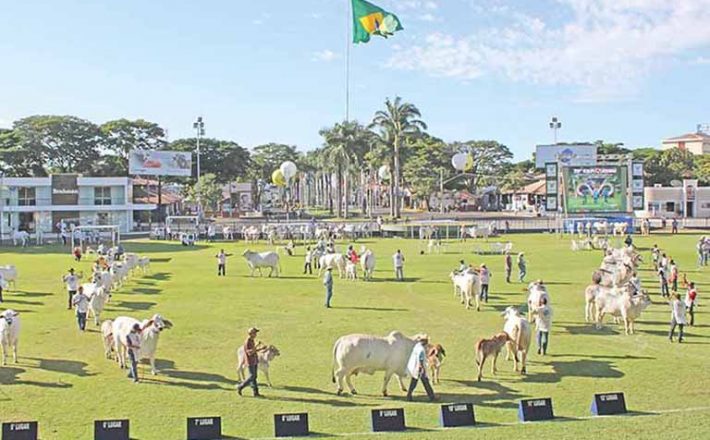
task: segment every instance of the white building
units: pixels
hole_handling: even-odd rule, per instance
[[[677,148],[688,151],[695,155],[710,154],[710,135],[702,132],[698,132],[696,133],[690,133],[679,136],[666,139],[662,141],[662,149],[666,150],[673,148]]]
[[[74,174],[60,174],[47,177],[8,177],[0,178],[0,209],[2,213],[2,231],[6,234],[13,229],[25,230],[33,234],[38,230],[44,233],[57,232],[56,226],[62,219],[66,222],[81,225],[119,225],[121,232],[130,232],[133,228],[134,212],[156,210],[156,204],[133,204],[133,186],[132,179],[128,177],[84,177]]]
[[[691,218],[695,217],[702,218],[710,218],[710,187],[699,187],[697,180],[684,180],[682,185],[667,187],[656,186],[652,187],[646,187],[644,190],[646,209],[643,211],[637,211],[637,216],[644,217],[662,217],[669,218],[678,217]]]

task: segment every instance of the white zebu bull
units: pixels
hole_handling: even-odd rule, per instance
[[[596,324],[597,328],[601,328],[605,314],[609,314],[613,316],[622,318],[626,335],[633,334],[635,321],[641,314],[651,303],[650,297],[645,293],[634,295],[631,294],[628,288],[618,289],[611,289],[600,287],[597,291],[595,301],[597,309]]]
[[[83,295],[87,297],[89,301],[89,309],[87,315],[88,319],[92,314],[97,327],[100,323],[100,317],[105,305],[109,299],[109,292],[103,287],[94,283],[84,283],[82,286]]]
[[[117,360],[121,368],[126,368],[127,350],[127,336],[135,324],[139,324],[142,330],[140,334],[141,338],[141,344],[137,360],[148,359],[151,366],[151,372],[154,376],[158,371],[155,366],[155,357],[160,334],[162,330],[171,328],[173,325],[169,320],[163,319],[161,315],[156,314],[149,320],[143,320],[142,322],[130,317],[119,317],[114,320],[112,324],[112,332]]]
[[[280,271],[280,262],[278,253],[271,251],[258,253],[247,249],[242,255],[245,258],[250,269],[250,276],[254,277],[254,271],[258,268],[260,276],[264,276],[261,269],[267,267],[271,270],[268,275],[270,278],[274,273],[278,278]]]
[[[16,230],[12,232],[12,236],[13,246],[17,246],[19,241],[19,243],[22,247],[26,247],[28,245],[29,241],[30,235],[27,231],[21,230]]]
[[[372,375],[377,371],[385,371],[382,392],[383,396],[387,396],[387,386],[393,374],[397,377],[402,391],[407,391],[402,380],[408,375],[407,366],[409,357],[416,343],[415,339],[407,337],[400,332],[394,331],[385,337],[360,334],[353,334],[341,337],[335,343],[333,349],[333,362],[332,381],[337,384],[337,394],[340,395],[343,391],[343,380],[344,378],[351,394],[357,394],[351,382],[351,376],[361,373]]]
[[[373,278],[376,262],[375,256],[373,252],[369,249],[364,252],[361,256],[360,262],[363,273],[363,280],[372,280]]]
[[[0,267],[0,275],[2,276],[2,280],[7,284],[7,286],[11,285],[14,290],[16,285],[16,281],[18,278],[18,273],[15,265],[5,265]],[[7,288],[4,285],[3,288]]]
[[[2,365],[6,365],[6,359],[8,350],[12,349],[13,355],[13,360],[16,364],[18,361],[18,354],[17,356],[20,330],[20,322],[19,313],[11,309],[8,309],[0,314],[0,344],[2,351]]]
[[[466,309],[471,308],[471,299],[474,298],[476,305],[476,310],[480,312],[480,292],[481,288],[480,277],[476,272],[466,271],[459,274],[452,271],[449,276],[453,283],[454,287],[454,296],[461,296],[461,304],[465,304]]]
[[[529,284],[528,289],[529,294],[527,299],[528,313],[528,321],[532,321],[532,313],[534,309],[539,306],[543,298],[547,299],[547,304],[551,306],[550,298],[549,294],[545,285],[541,281],[537,281]]]
[[[531,328],[528,320],[524,318],[516,307],[508,306],[502,314],[505,319],[504,332],[511,338],[506,344],[507,351],[506,360],[509,360],[511,353],[514,357],[514,371],[518,371],[518,365],[520,361],[521,366],[520,370],[521,374],[526,374],[526,363],[527,355],[531,342]]]
[[[224,240],[233,240],[233,234],[232,230],[230,226],[224,226],[222,230]]]
[[[323,271],[330,267],[331,268],[337,268],[340,279],[344,277],[346,273],[346,258],[341,254],[339,253],[323,254],[319,259],[319,277]]]
[[[110,271],[112,285],[111,288],[114,289],[120,288],[127,279],[129,274],[129,270],[125,264],[120,262],[115,262],[111,264],[109,271]]]
[[[113,336],[113,320],[105,320],[101,325],[101,329],[102,339],[104,350],[105,356],[107,359],[111,359],[111,355],[114,349],[115,342]]]
[[[139,257],[136,264],[143,274],[149,272],[150,266],[150,258],[146,256],[142,256],[144,257]]]

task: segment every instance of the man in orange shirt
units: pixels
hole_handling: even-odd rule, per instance
[[[249,377],[241,384],[237,388],[238,393],[241,397],[244,388],[251,386],[255,397],[262,397],[259,393],[257,380],[258,364],[258,352],[264,349],[260,342],[259,343],[255,342],[255,338],[260,330],[254,327],[253,327],[248,330],[248,337],[244,344],[244,349],[249,373]]]

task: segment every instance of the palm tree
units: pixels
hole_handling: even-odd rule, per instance
[[[320,134],[325,138],[324,156],[337,175],[336,197],[337,203],[336,208],[338,217],[348,218],[349,212],[350,177],[352,173],[356,172],[369,145],[372,135],[366,128],[354,121],[348,121],[336,124],[331,128],[321,130]]]
[[[400,204],[399,200],[401,168],[400,159],[400,148],[407,137],[418,134],[427,129],[427,125],[421,120],[421,113],[415,105],[405,102],[399,97],[395,97],[394,101],[386,100],[384,110],[377,111],[369,128],[377,128],[381,137],[391,148],[394,168],[392,174],[392,192],[391,215],[396,218],[400,218]]]

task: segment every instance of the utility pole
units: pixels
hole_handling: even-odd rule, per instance
[[[194,123],[192,128],[196,130],[196,156],[197,160],[196,177],[196,185],[198,185],[201,174],[200,142],[205,133],[203,119],[200,115]],[[198,215],[202,216],[202,207],[200,197],[198,191]]]

